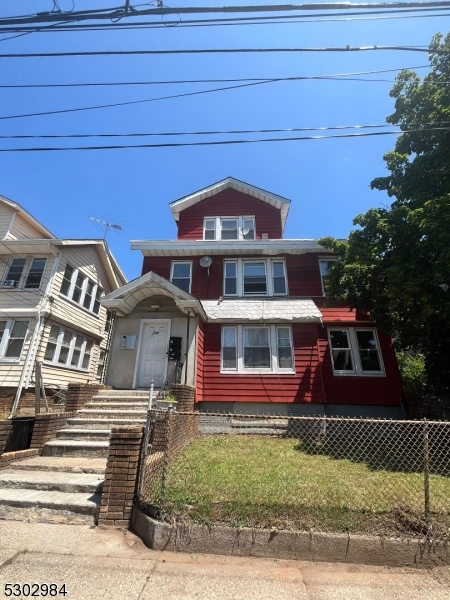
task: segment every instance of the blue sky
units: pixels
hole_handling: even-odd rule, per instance
[[[347,237],[354,215],[390,201],[386,194],[369,189],[370,180],[386,173],[382,155],[395,144],[395,136],[188,148],[168,148],[81,152],[0,153],[0,193],[20,203],[59,237],[102,237],[94,224],[85,218],[90,215],[121,223],[125,231],[107,235],[112,250],[130,280],[140,273],[141,255],[128,249],[130,239],[173,239],[176,233],[168,203],[230,175],[290,199],[292,204],[284,237],[316,238],[326,235]],[[255,87],[109,109],[0,121],[0,135],[156,132],[186,132],[212,130],[254,129],[381,124],[393,110],[393,99],[388,96],[392,82],[300,81],[272,83]],[[426,53],[377,51],[361,53],[132,56],[2,59],[1,84],[93,82],[319,75],[428,65]],[[430,18],[304,23],[237,27],[169,28],[128,31],[39,33],[1,43],[0,53],[50,51],[265,47],[401,45],[428,45],[433,33],[449,31],[449,18]],[[185,84],[95,88],[1,89],[1,116],[150,98],[211,88],[214,84]],[[9,7],[1,6],[0,16],[50,10],[52,0],[18,0]],[[170,6],[243,4],[232,0],[200,2],[174,0]],[[0,140],[0,148],[39,145],[37,140]],[[113,6],[112,2],[74,0],[77,9]],[[139,138],[132,142],[157,143],[168,138]],[[70,8],[70,0],[60,0],[61,8]],[[374,77],[393,80],[395,73]],[[199,137],[186,136],[183,141],[198,141]]]

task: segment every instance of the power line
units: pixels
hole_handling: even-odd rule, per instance
[[[159,50],[132,50],[86,51],[30,53],[14,53],[0,54],[0,59],[13,58],[45,58],[97,56],[119,56],[142,55],[171,55],[202,54],[247,54],[276,53],[341,52],[395,51],[404,51],[443,54],[448,54],[449,50],[444,50],[437,47],[432,49],[428,46],[423,45],[411,46],[391,46],[385,45],[363,46],[359,47],[350,45],[343,47],[309,47],[287,48],[229,48],[215,49],[211,48],[205,49],[181,49]]]
[[[399,135],[407,133],[419,132],[450,131],[450,127],[439,127],[404,131],[403,130],[361,133],[353,133],[324,136],[305,136],[285,138],[271,138],[248,140],[229,140],[213,141],[191,142],[168,143],[148,144],[124,145],[72,147],[10,148],[1,148],[0,152],[35,152],[84,151],[107,150],[150,148],[209,146],[226,145],[247,144],[277,142],[285,142],[330,139],[345,138],[368,137],[390,135]]]
[[[90,87],[140,85],[159,85],[213,83],[254,82],[277,81],[318,80],[334,80],[339,81],[343,80],[354,81],[384,81],[392,84],[393,80],[359,79],[348,79],[349,77],[354,76],[386,73],[420,69],[429,68],[429,65],[420,65],[422,66],[406,67],[392,69],[388,69],[326,75],[308,76],[278,77],[250,78],[206,79],[179,80],[143,81],[121,82],[91,82],[69,83],[45,84],[0,84],[0,89],[33,88],[84,87]]]
[[[274,133],[284,133],[314,131],[328,131],[358,129],[373,129],[393,127],[396,125],[388,124],[370,124],[366,125],[347,125],[312,127],[290,128],[277,128],[255,129],[233,130],[167,132],[145,132],[123,133],[106,133],[84,134],[52,134],[30,135],[0,135],[0,139],[75,139],[98,138],[116,138],[139,137],[191,136],[222,135]],[[450,121],[437,121],[439,122],[409,123],[405,123],[400,126],[407,128],[440,125],[450,125]]]

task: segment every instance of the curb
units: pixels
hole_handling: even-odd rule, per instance
[[[154,550],[213,554],[322,562],[340,562],[384,566],[400,567],[405,566],[432,567],[450,564],[450,556],[447,542],[443,542],[424,539],[401,539],[372,536],[310,532],[271,531],[266,529],[236,528],[221,526],[213,526],[170,524],[154,520],[146,515],[139,508],[133,507],[131,523],[131,530],[142,539],[145,545]]]

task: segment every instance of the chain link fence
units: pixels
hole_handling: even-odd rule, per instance
[[[149,515],[165,520],[282,529],[364,532],[391,535],[412,535],[446,537],[450,529],[450,423],[435,421],[402,421],[325,417],[283,417],[259,415],[165,412],[151,411],[148,421],[148,445],[142,465],[138,502]]]

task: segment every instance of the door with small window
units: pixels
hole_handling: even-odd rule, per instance
[[[167,356],[170,331],[170,321],[155,320],[153,321],[144,321],[141,328],[136,381],[135,387],[140,388],[149,388],[151,380],[153,379],[155,388],[160,388],[163,384],[166,376],[167,368]]]

